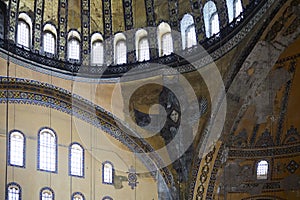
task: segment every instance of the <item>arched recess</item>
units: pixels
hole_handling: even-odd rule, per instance
[[[81,48],[80,42],[81,44],[81,38],[80,33],[76,30],[70,30],[68,34],[67,43],[67,55],[68,61],[73,62],[80,62],[81,58]]]
[[[43,28],[42,39],[42,48],[44,53],[46,53],[54,55],[56,54],[57,44],[57,31],[55,27],[52,23],[46,23]]]
[[[150,60],[150,52],[149,45],[148,34],[146,30],[142,29],[141,29],[137,31],[135,35],[135,41],[136,57],[138,61]]]
[[[218,14],[219,20],[220,29],[221,29],[228,25],[228,16],[226,0],[206,0],[203,4],[203,5],[207,2],[209,1],[213,1],[216,6]]]
[[[220,29],[220,26],[218,12],[217,8],[214,2],[212,1],[207,1],[203,8],[203,13],[205,26],[205,30],[206,36],[207,38],[211,37],[216,34],[219,33]]]
[[[182,49],[189,48],[197,44],[196,30],[195,27],[193,16],[189,14],[185,14],[182,19],[180,25],[181,34],[182,42]]]
[[[26,13],[22,12],[23,13],[20,13],[18,17],[17,30],[17,34],[16,41],[17,45],[18,45],[27,49],[29,49],[31,48],[32,40],[32,20]]]
[[[114,63],[117,64],[123,64],[127,62],[127,47],[126,36],[122,33],[116,33],[114,37]]]
[[[173,43],[171,31],[171,28],[168,23],[164,22],[163,22],[158,26],[157,33],[157,38],[158,44],[159,56],[170,55],[173,51]]]
[[[103,65],[104,63],[104,49],[103,38],[101,34],[102,33],[97,32],[93,34],[92,33],[91,42],[91,64],[94,65]]]

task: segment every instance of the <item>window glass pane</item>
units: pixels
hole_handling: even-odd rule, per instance
[[[18,24],[17,38],[17,42],[18,44],[23,46],[29,48],[30,37],[29,26],[26,22],[23,21],[19,21]]]
[[[96,65],[100,65],[103,64],[103,43],[99,41],[95,42],[94,42],[92,46],[92,64]]]
[[[173,46],[171,33],[165,33],[162,37],[162,55],[168,55],[172,53],[173,51]]]
[[[186,31],[186,40],[187,48],[189,48],[197,44],[196,39],[195,27],[194,25],[189,27],[188,28]]]
[[[243,10],[241,0],[235,0],[234,5],[234,16],[235,18],[238,17]]]
[[[41,132],[39,138],[39,168],[44,170],[51,171],[56,171],[56,139],[54,135],[46,130]]]
[[[14,165],[23,166],[24,164],[24,138],[22,134],[17,132],[12,132],[10,136],[10,151],[9,149],[10,157],[10,164]]]
[[[83,176],[83,149],[77,144],[73,144],[71,147],[71,175],[82,176]]]
[[[212,15],[211,22],[211,36],[219,32],[219,21],[217,13],[216,13]]]
[[[126,53],[127,49],[126,48],[126,44],[125,40],[121,40],[117,42],[116,47],[116,64],[122,64],[127,62],[127,57]]]
[[[8,191],[8,200],[19,200],[20,198],[20,191],[18,187],[16,186],[9,186]]]
[[[257,169],[257,179],[267,179],[268,169],[268,162],[263,160],[264,161],[260,161],[258,164]]]
[[[43,191],[42,194],[42,200],[52,200],[53,199],[53,195],[51,191],[47,190],[45,191]]]
[[[185,14],[182,19],[181,22],[180,26],[181,28],[182,46],[183,49],[188,48],[196,44],[196,37],[195,30],[194,21],[193,17],[189,14]]]
[[[75,39],[72,39],[68,41],[68,58],[70,59],[79,60],[80,58],[80,48],[79,41]]]
[[[44,48],[43,46],[45,52],[51,53],[54,54],[55,52],[55,38],[53,34],[48,32],[45,32],[43,36],[43,44]]]
[[[149,46],[148,39],[146,38],[142,38],[139,42],[138,50],[139,52],[139,56],[138,60],[140,61],[149,60],[150,58],[149,50]]]
[[[205,26],[206,37],[208,38],[212,36],[214,34],[219,32],[219,23],[217,9],[215,3],[212,1],[207,1],[207,3],[205,3],[203,10],[203,14]]]
[[[103,169],[104,167],[103,171],[104,175],[103,173],[103,182],[106,183],[112,183],[113,169],[111,164],[107,163],[105,163]]]

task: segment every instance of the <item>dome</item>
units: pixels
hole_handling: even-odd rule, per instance
[[[264,3],[257,1],[242,4],[240,0],[234,1],[195,1],[191,2],[181,1],[170,2],[154,0],[102,1],[98,0],[82,1],[71,0],[54,2],[50,1],[33,2],[27,1],[18,1],[10,3],[6,0],[2,4],[2,9],[4,20],[2,24],[9,23],[9,29],[3,31],[2,38],[9,41],[13,47],[4,47],[16,49],[16,53],[23,57],[28,57],[34,61],[69,73],[76,73],[87,76],[117,77],[133,68],[138,69],[140,64],[148,60],[155,60],[160,63],[169,63],[175,65],[174,61],[182,60],[176,55],[180,54],[189,57],[203,50],[198,48],[199,44],[211,53],[221,44],[231,39],[245,22],[249,20],[254,8],[258,8]],[[148,65],[141,68],[149,68]]]
[[[95,199],[109,200],[116,199],[185,199],[189,200],[208,199],[239,199],[248,200],[299,199],[300,157],[299,79],[300,31],[299,0],[126,0],[1,0],[0,5],[0,143],[1,154],[0,199],[32,199],[49,200],[70,198],[74,200]]]

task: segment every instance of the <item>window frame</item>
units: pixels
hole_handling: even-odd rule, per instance
[[[211,14],[209,21],[209,27],[210,37],[215,36],[213,35],[218,35],[220,31],[220,26],[219,17],[217,12],[215,12]],[[216,18],[216,19],[218,22],[218,30],[217,32],[213,32],[214,23],[213,23],[215,16]]]
[[[102,35],[101,32],[96,31],[91,34],[90,45],[91,49],[90,56],[90,64],[93,66],[104,66],[105,64],[105,56],[104,58],[105,53],[105,49],[104,40]],[[102,63],[95,63],[93,59],[94,59],[94,55],[93,57],[94,52],[93,47],[94,43],[98,43],[99,41],[102,45]]]
[[[49,187],[43,187],[42,189],[41,187],[40,194],[40,200],[43,200],[43,196],[42,196],[44,191],[50,191],[52,195],[52,199],[50,200],[55,200],[55,194],[53,190],[54,189],[52,189]]]
[[[137,52],[138,56],[137,60],[140,62],[146,61],[150,60],[150,52],[149,41],[147,36],[142,36],[144,37],[140,37],[138,43],[138,49],[137,47],[138,53]],[[143,41],[146,41],[148,46],[148,49],[146,50],[147,49],[143,49],[139,46],[141,46],[141,42]],[[142,60],[141,59],[142,51],[146,51],[148,52],[148,59],[147,57]]]
[[[192,47],[196,45],[197,45],[197,38],[196,29],[194,24],[192,24],[188,26],[185,31],[185,49],[191,48]],[[195,35],[194,39],[192,39],[193,44],[191,46],[187,45],[190,43],[188,41],[192,40],[188,38],[190,37],[187,36],[189,36],[188,32],[189,33],[191,29],[194,29],[194,33]]]
[[[162,33],[161,40],[161,56],[166,56],[170,55],[174,52],[174,48],[172,35],[171,32],[167,32],[163,34]],[[172,46],[172,50],[166,50],[166,51],[165,53],[164,45],[163,45],[165,40],[168,40],[166,39],[171,40],[166,42],[170,42],[170,43]],[[168,38],[166,37],[169,36]]]
[[[85,152],[83,147],[80,143],[76,142],[74,142],[69,145],[69,176],[77,177],[82,178],[84,178],[85,172],[84,167],[85,169],[85,164],[84,166],[85,160]],[[82,157],[81,164],[82,170],[81,168],[82,174],[83,175],[78,175],[72,174],[72,162],[71,164],[72,158],[72,147],[73,145],[77,145],[81,148],[82,152]]]
[[[52,31],[48,30],[44,30],[42,34],[43,34],[43,41],[42,48],[43,46],[43,51],[45,54],[56,55],[57,46],[56,43],[57,39],[56,41],[56,36]],[[53,36],[54,42],[54,50],[53,54],[52,52],[45,51],[45,42],[44,38],[45,34],[49,34]]]
[[[6,191],[6,196],[7,194],[6,199],[8,200],[9,198],[9,189],[10,187],[14,187],[18,188],[19,192],[19,199],[17,200],[22,200],[22,189],[20,185],[18,183],[14,182],[11,182],[7,184]]]
[[[184,14],[180,22],[181,39],[182,43],[182,50],[190,48],[193,46],[197,45],[197,38],[196,29],[194,21],[194,17],[191,14],[187,13],[185,14]],[[194,30],[195,37],[194,37],[189,40],[188,33],[189,33],[191,29],[195,29]],[[191,39],[193,43],[190,47],[188,44]]]
[[[205,34],[206,38],[209,38],[213,36],[213,35],[217,35],[218,36],[220,32],[220,21],[218,13],[218,10],[214,1],[210,0],[204,4],[204,5],[202,10],[204,22],[205,30]],[[213,31],[213,20],[215,17],[215,16],[217,17],[218,27],[218,31],[215,33],[211,32]]]
[[[52,129],[48,127],[42,127],[38,132],[38,139],[37,146],[38,144],[37,153],[37,169],[40,171],[48,172],[53,173],[57,173],[58,171],[58,140],[56,132]],[[55,170],[51,171],[53,170],[42,169],[40,166],[40,137],[41,133],[45,130],[48,130],[53,133],[53,134],[55,138]]]
[[[91,45],[91,65],[94,66],[103,66],[104,64],[104,45],[103,40],[97,39],[93,41]],[[100,59],[103,61],[98,63],[94,62],[94,47],[95,43],[98,43],[102,45],[102,55],[99,56],[103,57]]]
[[[135,52],[136,60],[137,62],[141,62],[146,61],[151,59],[150,44],[148,36],[148,33],[146,29],[138,29],[135,33]],[[140,47],[141,41],[147,41],[148,50],[148,58],[141,60],[141,51],[142,49]]]
[[[81,52],[82,48],[81,37],[80,33],[75,29],[70,29],[68,33],[66,46],[67,50],[66,55],[66,60],[72,63],[80,63],[82,59],[82,55]],[[78,50],[78,58],[70,58],[70,41],[74,41],[73,40],[77,42],[78,44],[79,49]]]
[[[103,184],[112,185],[114,184],[114,164],[113,166],[112,162],[108,161],[106,161],[102,163],[102,182]],[[112,170],[111,171],[111,182],[105,182],[104,175],[105,177],[105,171],[104,169],[106,164],[112,165],[111,166]]]
[[[126,40],[122,39],[121,39],[117,41],[115,47],[116,51],[115,49],[115,64],[120,65],[127,63],[127,49]],[[125,44],[125,55],[124,59],[122,54],[122,58],[120,55],[119,57],[119,52],[117,51],[122,51],[118,49],[121,48],[119,44],[121,43]],[[126,61],[121,61],[124,60]]]
[[[270,167],[270,161],[265,159],[260,159],[262,160],[258,160],[256,163],[256,165],[255,169],[257,170],[255,170],[256,180],[261,181],[267,180],[269,179]],[[260,174],[258,173],[259,167],[263,167],[265,166],[260,166],[261,161],[262,162],[266,162],[267,163],[267,167],[266,174]]]
[[[30,24],[28,24],[28,23],[25,19],[21,18],[18,18],[17,26],[16,37],[16,45],[22,48],[29,50],[31,47],[31,33]],[[19,40],[19,26],[21,23],[25,25],[26,25],[26,26],[28,29],[28,46],[25,45],[20,43],[19,42],[20,38]]]
[[[127,53],[127,39],[124,33],[119,32],[114,35],[114,63],[115,65],[119,65],[126,64],[128,62]],[[118,56],[118,51],[119,45],[117,44],[121,43],[121,42],[125,44],[125,62],[121,62],[118,60],[122,59]],[[123,60],[123,57],[122,58]]]
[[[9,133],[8,151],[8,165],[11,166],[23,168],[27,167],[26,166],[26,139],[25,134],[18,130],[13,129],[15,130],[11,130]],[[12,164],[11,163],[11,135],[13,134],[16,133],[20,134],[23,138],[23,158],[22,165]]]
[[[81,53],[80,55],[81,49],[80,40],[76,37],[70,37],[67,42],[67,57],[68,61],[73,62],[80,62],[81,60]],[[70,42],[74,42],[73,41],[77,43],[78,43],[79,50],[78,51],[78,56],[80,57],[76,58],[70,58],[70,49],[71,49],[69,45],[71,45]]]
[[[174,43],[173,39],[172,32],[171,28],[169,24],[165,22],[162,22],[158,25],[157,30],[157,36],[158,52],[158,56],[161,57],[171,55],[173,52],[174,54]],[[165,37],[165,35],[169,35],[170,33],[171,39],[172,49],[171,49],[169,54],[166,54],[163,49],[163,37]]]

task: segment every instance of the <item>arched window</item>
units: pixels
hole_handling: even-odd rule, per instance
[[[195,27],[193,17],[189,14],[185,14],[181,21],[181,29],[182,43],[182,47],[183,49],[192,47],[192,46],[197,44],[196,37]]]
[[[10,165],[24,167],[25,165],[25,138],[23,134],[21,132],[17,131],[11,131],[9,135],[9,163]]]
[[[122,64],[127,62],[127,54],[126,39],[125,35],[121,33],[117,33],[114,38],[114,56],[115,64]]]
[[[25,21],[21,20],[19,20],[18,23],[17,40],[18,45],[19,45],[29,48],[30,34],[29,26]]]
[[[84,194],[82,194],[79,192],[75,192],[74,194],[73,192],[72,199],[73,200],[84,200],[85,199],[83,195]]]
[[[203,11],[205,26],[206,34],[207,39],[215,34],[217,34],[220,30],[219,24],[219,20],[216,6],[212,1],[208,1],[204,6]]]
[[[77,143],[74,143],[70,145],[70,164],[69,162],[70,170],[70,175],[75,176],[83,177],[84,173],[84,150],[81,145]]]
[[[19,16],[18,20],[17,37],[17,44],[26,48],[30,48],[31,38],[32,21],[30,17],[26,14],[25,13],[21,13]]]
[[[239,16],[242,11],[243,13],[243,9],[242,5],[241,0],[235,0],[233,4],[234,6],[234,16],[235,18]]]
[[[47,187],[42,189],[41,188],[40,195],[40,200],[54,200],[54,193],[52,189]]]
[[[173,51],[173,44],[171,32],[171,28],[170,27],[167,23],[163,22],[158,26],[158,40],[159,56],[168,55],[170,55]]]
[[[148,35],[147,31],[143,29],[139,29],[135,34],[135,41],[136,57],[138,61],[140,61],[149,60],[150,58],[149,46]]]
[[[145,36],[144,38],[140,39],[138,47],[139,53],[139,55],[138,60],[141,61],[148,60],[150,59],[149,46],[148,40]]]
[[[104,54],[103,39],[102,35],[99,33],[94,33],[91,38],[92,53],[91,54],[91,64],[94,65],[103,65],[104,63]]]
[[[138,61],[140,61],[149,60],[150,58],[149,46],[148,37],[147,31],[146,31],[142,29],[136,32],[136,57]]]
[[[111,197],[107,196],[105,196],[105,198],[104,196],[102,200],[113,200]]]
[[[269,166],[267,161],[266,160],[262,160],[258,162],[257,167],[257,179],[267,179],[268,177],[268,166]]]
[[[238,17],[243,10],[243,9],[242,5],[241,0],[226,0],[227,7],[228,11],[229,23],[232,22],[234,18]]]
[[[21,188],[19,184],[15,183],[9,183],[7,187],[7,194],[8,196],[7,200],[21,200]]]
[[[39,132],[38,139],[38,168],[39,170],[43,170],[51,172],[56,172],[57,170],[57,141],[55,133],[50,129],[48,128],[44,128]]]
[[[106,184],[113,184],[113,179],[114,169],[112,163],[108,161],[107,161],[103,163],[102,172],[103,173],[102,176],[102,182]]]
[[[164,33],[166,34],[162,35],[162,55],[168,55],[172,53],[173,51],[173,46],[171,33]]]
[[[56,39],[57,35],[56,30],[54,26],[50,24],[46,24],[43,29],[43,51],[47,53],[54,54],[55,54],[56,50]]]
[[[48,32],[44,32],[43,35],[43,48],[44,52],[51,53],[51,54],[55,54],[55,38],[53,33],[46,31]]]
[[[74,61],[76,62],[80,61],[80,34],[76,31],[73,30],[69,32],[68,37],[68,57],[69,61]]]

